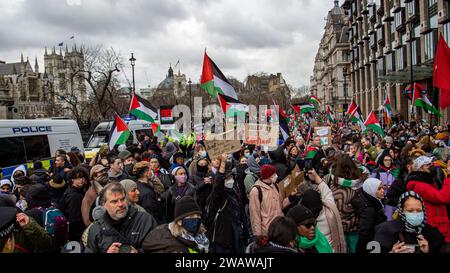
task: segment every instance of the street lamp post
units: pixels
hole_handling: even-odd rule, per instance
[[[409,13],[409,22],[408,26],[409,26],[410,37],[409,41],[410,51],[410,75],[411,87],[411,91],[413,94],[414,96],[414,81],[413,62],[413,38],[414,40],[413,25],[412,15],[413,14]],[[412,113],[414,116],[414,107],[412,104]],[[410,103],[414,104],[414,100]]]
[[[134,57],[134,53],[131,53],[131,58],[129,60],[131,63],[132,69],[132,73],[133,89],[133,93],[135,93],[135,77],[134,68],[136,60]]]
[[[344,104],[343,111],[347,106],[347,85],[346,81],[347,75],[347,69],[345,66],[343,69],[344,85]]]

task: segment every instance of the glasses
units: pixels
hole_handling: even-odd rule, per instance
[[[310,221],[306,223],[301,223],[300,225],[304,226],[308,229],[312,228],[311,227],[316,225],[317,223],[317,222],[315,219],[314,221]]]

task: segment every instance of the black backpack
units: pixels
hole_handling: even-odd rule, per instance
[[[260,186],[258,185],[254,185],[253,187],[257,188],[258,192],[258,194],[259,202],[262,203],[263,198],[263,194]],[[279,193],[279,188],[277,184],[278,183],[274,183],[275,187]]]

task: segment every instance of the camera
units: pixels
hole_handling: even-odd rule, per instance
[[[132,249],[131,246],[132,245],[125,244],[121,244],[121,246],[119,248],[119,253],[130,253]]]

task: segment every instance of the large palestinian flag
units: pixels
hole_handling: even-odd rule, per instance
[[[133,93],[130,106],[130,114],[131,114],[137,118],[143,120],[153,123],[157,118],[157,111],[148,101]]]
[[[116,145],[118,145],[125,144],[128,139],[130,136],[130,132],[127,126],[124,121],[120,118],[120,116],[116,114],[115,116],[115,120],[112,127],[110,134],[109,147],[111,151]]]
[[[361,110],[360,111],[359,105],[358,107],[355,103],[356,107],[352,113],[350,115],[350,121],[351,121],[356,124],[364,131],[366,130],[366,125],[365,127],[364,121]]]
[[[219,93],[218,96],[220,105],[226,117],[235,116],[235,115],[239,117],[245,117],[245,113],[248,112],[248,106],[244,104],[238,100]]]
[[[385,135],[383,130],[379,123],[377,118],[374,112],[372,110],[364,123],[365,126],[370,129],[378,133],[383,137]]]
[[[308,105],[301,105],[300,108],[300,114],[304,114],[314,111],[315,109],[314,105],[310,104],[306,104]]]
[[[202,74],[200,83],[202,88],[215,98],[217,98],[218,93],[234,99],[238,100],[237,94],[233,87],[217,66],[209,57],[205,51],[204,60]]]

